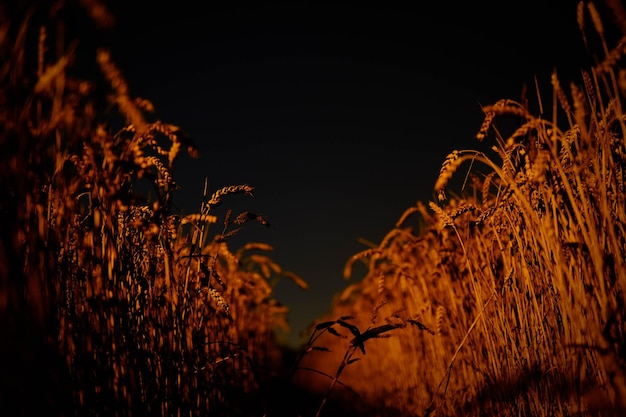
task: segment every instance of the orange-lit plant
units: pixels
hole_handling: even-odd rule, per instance
[[[225,187],[210,194],[206,188],[199,213],[176,213],[172,204],[176,189],[174,165],[182,151],[197,157],[196,145],[176,126],[155,119],[150,101],[133,97],[109,50],[98,49],[92,73],[88,62],[77,66],[76,42],[67,42],[71,32],[62,16],[67,12],[87,14],[99,27],[113,24],[105,6],[97,0],[22,9],[22,5],[4,5],[0,17],[0,173],[3,188],[0,257],[0,312],[3,367],[2,408],[12,406],[16,414],[38,411],[44,401],[49,415],[257,415],[268,407],[263,388],[268,371],[278,354],[273,331],[286,323],[287,310],[274,299],[269,282],[283,275],[306,287],[294,273],[280,269],[269,257],[250,254],[271,247],[251,243],[232,253],[227,240],[249,221],[265,222],[262,216],[247,212],[224,218],[222,233],[209,230],[218,220],[211,209],[232,193],[252,194],[253,188],[245,184]],[[32,34],[38,24],[38,37]]]
[[[541,97],[537,97],[540,117],[531,112],[528,100],[503,100],[484,108],[486,118],[477,135],[483,141],[493,133],[495,144],[490,151],[454,150],[444,161],[435,189],[439,201],[410,207],[379,245],[349,258],[345,275],[350,276],[353,262],[365,261],[370,269],[364,279],[337,296],[330,317],[350,316],[362,320],[384,299],[386,309],[378,313],[393,324],[398,311],[427,325],[432,334],[410,326],[397,331],[385,340],[370,340],[366,360],[343,370],[340,382],[360,396],[358,401],[383,410],[378,415],[496,415],[501,416],[574,415],[622,415],[626,410],[626,329],[624,325],[626,302],[623,291],[626,285],[626,226],[625,201],[626,157],[623,64],[625,37],[612,50],[606,42],[603,24],[592,2],[579,2],[579,23],[590,46],[596,38],[603,55],[591,70],[582,72],[582,83],[571,82],[564,88],[556,73],[552,75],[553,101],[546,119]],[[326,338],[320,345],[333,352],[308,356],[307,368],[319,369],[340,361],[349,347],[338,338]],[[447,189],[451,179],[465,166],[463,188],[451,197]],[[497,127],[499,119],[509,124],[511,119],[520,123],[505,137]],[[615,15],[624,28],[626,14],[617,2],[611,2]],[[421,222],[412,222],[417,213]],[[356,397],[344,396],[349,403]]]

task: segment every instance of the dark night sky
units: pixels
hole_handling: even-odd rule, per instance
[[[148,2],[146,9],[128,10],[123,2],[112,8],[119,20],[111,51],[129,82],[131,94],[149,99],[156,105],[158,118],[183,128],[200,147],[200,160],[181,159],[174,175],[182,187],[176,201],[186,213],[199,210],[205,176],[212,192],[223,186],[246,183],[256,188],[255,196],[227,198],[223,207],[262,213],[273,227],[249,223],[235,243],[260,240],[275,246],[271,257],[285,269],[295,271],[311,285],[306,293],[287,280],[277,284],[276,297],[289,307],[294,341],[304,327],[329,309],[333,294],[363,276],[366,270],[357,268],[350,282],[342,278],[343,266],[350,256],[368,247],[358,241],[359,237],[378,243],[406,208],[421,200],[428,203],[443,158],[454,149],[479,147],[474,135],[482,122],[481,104],[491,104],[501,98],[519,99],[524,84],[532,83],[534,74],[546,84],[555,65],[562,77],[578,77],[583,44],[576,23],[576,1],[557,8],[552,2],[500,2],[486,7],[468,1],[457,7],[444,2],[410,10],[397,6],[320,6],[313,2],[296,5],[269,5],[259,1],[256,6],[243,7],[239,2],[174,2]]]

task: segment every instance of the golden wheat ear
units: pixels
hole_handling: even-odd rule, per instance
[[[204,204],[202,212],[208,212],[212,208],[219,206],[222,202],[222,198],[227,195],[234,194],[239,194],[243,193],[249,196],[253,196],[254,188],[246,184],[230,186],[223,187],[213,193],[208,201]]]
[[[360,252],[350,257],[346,263],[344,267],[343,275],[345,279],[349,279],[352,274],[352,270],[353,266],[356,261],[360,260],[380,254],[382,252],[377,248],[371,248],[373,249],[368,249]]]

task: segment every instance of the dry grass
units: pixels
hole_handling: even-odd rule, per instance
[[[0,139],[2,146],[0,172],[3,188],[0,258],[0,303],[2,351],[3,369],[0,408],[15,407],[16,415],[46,407],[48,415],[208,415],[261,415],[268,406],[264,388],[280,355],[273,331],[286,327],[287,309],[273,298],[272,286],[276,279],[287,278],[306,288],[306,283],[290,271],[284,271],[269,257],[270,246],[252,243],[232,253],[227,241],[250,221],[268,225],[262,216],[248,212],[217,219],[212,210],[235,193],[253,194],[254,189],[246,184],[225,187],[210,194],[207,188],[197,213],[177,213],[171,204],[176,192],[175,164],[182,152],[198,157],[195,145],[178,127],[155,119],[150,101],[131,97],[130,89],[108,50],[91,51],[95,66],[81,61],[90,51],[78,50],[63,16],[94,17],[96,26],[107,26],[112,18],[99,0],[30,9],[6,5],[0,16]]]
[[[250,221],[268,225],[262,216],[248,212],[217,217],[214,208],[236,193],[253,194],[254,188],[245,184],[204,191],[197,213],[175,213],[172,203],[177,187],[174,165],[182,153],[198,156],[193,142],[176,126],[155,119],[150,101],[133,97],[109,50],[93,50],[93,67],[78,60],[77,45],[62,18],[67,11],[92,18],[95,27],[111,27],[115,20],[99,0],[84,1],[31,10],[5,4],[0,17],[0,174],[3,198],[0,202],[0,294],[2,379],[0,408],[16,407],[16,416],[36,411],[45,403],[48,415],[276,415],[278,403],[287,404],[297,386],[311,395],[309,401],[280,415],[329,415],[337,403],[343,403],[342,413],[387,415],[614,416],[626,414],[626,335],[625,320],[626,253],[626,122],[624,110],[626,37],[614,46],[606,43],[604,23],[592,3],[579,3],[578,18],[585,42],[601,51],[595,66],[570,83],[552,75],[552,102],[537,97],[538,115],[529,108],[529,99],[500,101],[487,107],[476,139],[495,142],[490,152],[456,149],[444,160],[435,188],[439,201],[409,207],[379,245],[356,254],[346,261],[345,274],[349,279],[355,262],[366,262],[368,275],[336,296],[331,314],[311,326],[311,336],[285,376],[291,385],[271,386],[281,358],[274,331],[286,327],[287,309],[272,298],[276,279],[289,279],[305,290],[308,284],[270,259],[271,245],[253,241],[233,250],[228,241]],[[617,1],[608,1],[619,29],[626,33],[626,15]],[[496,124],[511,117],[520,122],[510,134],[503,135]],[[462,175],[462,190],[450,190],[451,180]]]
[[[477,140],[496,139],[490,154],[474,150],[455,150],[444,160],[435,188],[439,201],[410,207],[379,245],[352,256],[345,266],[349,277],[354,262],[365,261],[370,269],[365,277],[337,296],[330,316],[320,319],[325,324],[334,317],[352,317],[358,329],[367,325],[369,312],[376,310],[380,322],[395,326],[388,339],[368,341],[367,351],[355,351],[350,339],[330,333],[303,357],[294,379],[322,392],[334,383],[336,394],[364,410],[376,409],[377,415],[617,416],[626,413],[626,368],[625,287],[626,219],[625,202],[626,156],[624,98],[626,91],[622,64],[626,37],[611,50],[605,39],[601,18],[592,3],[581,3],[579,14],[589,44],[594,40],[602,53],[596,66],[583,73],[580,81],[564,84],[555,73],[552,77],[553,102],[544,114],[545,103],[537,98],[541,116],[533,115],[524,96],[522,101],[503,100],[484,108],[485,119],[477,134]],[[510,135],[504,137],[497,128],[498,120],[520,122]],[[447,196],[450,179],[461,174],[463,187],[454,197]],[[349,352],[351,360],[362,359],[356,364],[341,369],[344,352]],[[325,371],[313,382],[305,375],[310,368]],[[348,390],[336,389],[337,366],[342,371],[339,380]],[[420,326],[403,326],[410,321]]]

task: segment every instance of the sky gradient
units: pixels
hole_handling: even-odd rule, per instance
[[[140,2],[147,7],[128,10],[122,1],[111,5],[119,23],[110,38],[112,55],[127,78],[132,95],[147,98],[155,105],[158,117],[185,130],[198,145],[201,157],[197,160],[181,158],[174,174],[182,188],[175,197],[177,205],[186,213],[199,211],[205,177],[212,192],[226,185],[248,184],[256,188],[255,197],[235,196],[225,200],[222,209],[247,210],[264,215],[272,228],[249,223],[232,245],[259,240],[273,245],[272,258],[285,269],[294,271],[311,285],[306,293],[287,280],[277,284],[275,297],[290,308],[289,320],[293,329],[292,344],[306,325],[329,310],[333,294],[364,276],[365,270],[357,267],[350,282],[341,277],[347,258],[367,247],[359,239],[378,243],[405,210],[419,201],[433,200],[433,186],[444,157],[453,150],[484,147],[473,138],[482,121],[481,107],[503,98],[519,99],[524,84],[534,91],[535,74],[550,100],[549,77],[554,67],[563,79],[578,77],[583,60],[582,39],[576,25],[576,1],[557,8],[544,2],[519,2],[524,7],[506,5],[432,5],[430,10],[302,5],[216,6],[179,0],[176,7]]]

